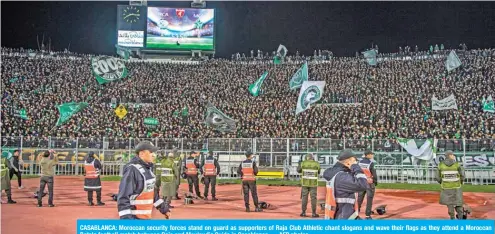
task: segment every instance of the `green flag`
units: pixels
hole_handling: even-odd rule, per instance
[[[376,56],[377,58],[377,54],[376,50],[373,49],[363,52],[364,57],[367,61],[370,66],[375,66],[377,65],[377,61]]]
[[[105,56],[100,56],[96,57],[92,57],[91,62],[92,72],[99,84],[103,84],[124,78],[128,76],[128,71],[123,61],[113,57]]]
[[[310,105],[320,100],[322,96],[324,91],[324,87],[326,83],[325,81],[305,81],[302,85],[300,91],[300,92],[296,106],[296,115],[308,109],[309,109]]]
[[[14,112],[14,116],[18,117],[25,120],[28,120],[27,113],[28,112],[24,109],[19,109],[21,110],[15,110]]]
[[[223,132],[235,132],[236,130],[236,121],[231,118],[216,108],[215,106],[208,102],[207,107],[207,111],[205,116],[205,120],[204,120],[206,125],[213,128],[218,131]]]
[[[128,60],[130,56],[130,51],[127,49],[121,47],[117,45],[115,45],[116,49],[116,53],[125,60]]]
[[[281,64],[281,58],[278,56],[274,56],[273,61],[274,64],[276,65]]]
[[[303,82],[308,80],[308,66],[306,62],[301,66],[301,68],[297,70],[297,71],[292,77],[289,84],[290,85],[290,89],[293,90],[298,88],[301,87]]]
[[[267,77],[268,75],[268,71],[265,71],[261,77],[254,83],[249,86],[249,89],[248,89],[251,94],[256,97],[259,95],[259,92],[264,81]]]
[[[159,122],[156,118],[147,117],[149,118],[145,118],[144,121],[144,125],[150,126],[151,127],[156,126],[160,123]]]
[[[189,114],[188,108],[186,105],[182,110],[182,116],[186,117],[190,115]]]
[[[83,102],[79,103],[71,102],[70,103],[66,103],[62,104],[57,107],[59,111],[60,115],[58,120],[55,126],[59,126],[67,122],[72,116],[88,106],[88,103]]]
[[[495,113],[494,102],[492,96],[490,95],[487,99],[483,98],[483,110],[484,112],[488,112]]]

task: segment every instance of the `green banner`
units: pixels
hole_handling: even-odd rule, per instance
[[[93,74],[100,85],[125,78],[128,74],[128,71],[123,61],[113,57],[107,56],[100,56],[91,58],[92,72]]]
[[[250,85],[248,91],[249,89],[250,94],[256,97],[259,95],[259,91],[261,90],[261,87],[264,81],[268,76],[268,71],[265,71],[261,77],[254,83]]]
[[[147,117],[149,118],[145,118],[144,120],[144,124],[147,125],[152,126],[156,126],[160,123],[159,122],[156,118]]]
[[[66,103],[62,104],[57,107],[59,111],[60,115],[58,120],[55,126],[59,126],[67,122],[72,116],[88,106],[88,103],[83,102],[79,103],[72,102],[70,103]]]

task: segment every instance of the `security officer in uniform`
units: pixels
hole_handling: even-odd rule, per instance
[[[263,210],[259,207],[258,200],[256,181],[256,176],[258,173],[258,168],[255,161],[253,159],[253,153],[250,151],[246,151],[246,157],[247,159],[242,162],[238,167],[237,174],[241,176],[242,180],[242,188],[246,210],[246,212],[250,212],[249,191],[251,191],[251,193],[255,207],[255,212],[260,212]]]
[[[373,152],[369,150],[364,152],[364,157],[359,163],[359,165],[367,177],[369,187],[366,191],[359,194],[358,203],[360,211],[365,195],[367,196],[366,211],[365,210],[366,219],[371,219],[372,207],[373,200],[375,192],[375,188],[378,184],[377,175],[375,168],[375,164],[372,160],[374,156]]]
[[[3,151],[1,155],[0,174],[1,172],[1,190],[5,190],[7,197],[8,201],[6,202],[9,204],[15,204],[16,202],[12,199],[10,178],[9,171],[9,166],[8,161],[11,156],[10,152],[4,151]]]
[[[311,195],[311,199],[312,217],[315,218],[320,217],[317,213],[317,197],[318,177],[320,173],[320,166],[319,162],[315,161],[312,154],[307,154],[305,161],[304,161],[298,165],[297,170],[298,173],[301,173],[301,184],[302,210],[301,217],[306,217],[306,213],[308,197],[309,193]]]
[[[178,170],[174,162],[173,157],[173,153],[169,153],[167,157],[163,158],[161,161],[161,169],[160,176],[161,184],[161,188],[160,192],[163,199],[169,208],[175,208],[170,205],[172,199],[176,194],[176,184],[175,179],[178,174]]]
[[[160,179],[161,169],[161,160],[165,158],[165,152],[163,151],[156,153],[156,157],[154,158],[153,169],[153,173],[159,177]],[[154,193],[154,200],[159,200],[160,198],[160,194],[161,180],[159,179],[157,179],[155,184]]]
[[[204,176],[204,182],[205,186],[204,195],[204,200],[208,200],[208,195],[210,184],[211,186],[211,191],[212,199],[213,201],[217,201],[216,194],[216,178],[218,174],[219,176],[220,170],[220,166],[217,159],[215,159],[213,155],[213,151],[210,150],[209,153],[208,157],[204,158],[201,164],[202,172]]]
[[[154,190],[156,178],[153,172],[152,163],[154,159],[154,152],[158,151],[158,148],[153,145],[150,141],[143,141],[136,145],[135,152],[138,155],[131,159],[129,163],[124,166],[123,175],[120,182],[117,203],[120,219],[151,219],[153,206],[154,207],[159,210],[166,218],[170,218],[170,209],[162,199],[154,200]]]
[[[181,176],[183,167],[184,167],[182,163],[183,160],[182,159],[176,148],[174,148],[172,152],[174,156],[173,159],[175,164],[178,169],[178,174],[174,179],[174,180],[176,184],[176,190],[175,199],[179,200],[181,199],[179,196],[179,188],[181,181]]]
[[[96,193],[97,199],[97,205],[102,206],[106,204],[101,201],[102,196],[101,195],[102,185],[101,187],[100,173],[102,166],[99,160],[94,157],[94,152],[89,152],[84,166],[85,168],[85,172],[84,189],[88,194],[88,202],[89,206],[94,206],[93,199],[93,191],[97,192]]]
[[[441,184],[442,189],[440,195],[440,204],[448,206],[448,213],[451,219],[455,219],[455,211],[459,219],[464,219],[463,204],[463,197],[462,186],[464,178],[465,178],[464,169],[459,163],[455,161],[455,157],[452,151],[448,151],[445,153],[446,159],[439,164],[438,168],[438,172],[436,176],[436,180]]]
[[[196,193],[197,197],[203,199],[200,192],[199,187],[199,179],[198,175],[200,166],[198,162],[197,157],[199,154],[198,152],[192,151],[189,157],[185,159],[185,163],[184,172],[186,174],[189,187],[189,191],[192,195],[193,193],[193,186]]]
[[[342,151],[341,151],[338,157],[338,162],[332,167],[324,171],[323,177],[327,180],[325,208],[325,219],[348,219],[350,220],[359,219],[358,215],[359,215],[357,199],[356,193],[365,191],[369,187],[366,175],[363,172],[361,168],[357,163],[357,157],[351,150],[347,149]]]

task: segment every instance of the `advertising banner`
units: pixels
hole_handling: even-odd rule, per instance
[[[118,30],[118,37],[117,41],[119,46],[128,47],[138,47],[140,48],[144,46],[144,31],[132,31]]]

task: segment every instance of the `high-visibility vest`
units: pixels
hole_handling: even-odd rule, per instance
[[[460,166],[457,162],[451,165],[452,166],[447,166],[445,163],[441,162],[439,166],[439,168],[441,176],[441,185],[442,189],[456,189],[461,187],[461,176],[458,170]]]
[[[1,161],[0,167],[0,171],[1,177],[5,177],[8,173],[9,171],[8,167],[4,164],[6,164],[6,160],[8,160],[6,158],[2,158]]]
[[[216,176],[216,168],[214,163],[214,159],[210,159],[212,160],[205,160],[204,170],[205,172],[205,176]]]
[[[151,177],[147,178],[145,174],[145,169],[141,165],[137,164],[130,164],[140,171],[140,173],[143,177],[145,183],[142,191],[140,194],[131,196],[130,199],[130,205],[135,207],[135,209],[131,209],[130,214],[135,215],[139,219],[151,219],[152,215],[152,210],[154,206],[153,200],[154,198],[154,190],[156,179],[154,174],[150,170]]]
[[[187,169],[186,174],[189,175],[196,175],[198,174],[198,170],[195,163],[194,164],[194,159],[187,159],[186,162],[186,167]]]
[[[242,168],[242,173],[243,173],[242,177],[242,181],[255,181],[256,179],[254,173],[253,164],[252,160],[251,162],[244,162],[241,164]]]
[[[369,184],[373,184],[373,176],[370,169],[371,165],[371,163],[367,164],[368,163],[361,163],[360,161],[359,165],[363,171],[367,178],[368,185]]]
[[[354,213],[347,219],[352,220],[357,219],[358,215],[358,193],[355,193],[355,198],[336,198],[335,195],[335,180],[336,176],[341,172],[339,172],[328,182],[327,183],[326,188],[325,211],[325,219],[335,219],[335,217],[337,209],[337,203],[345,203],[354,204]]]
[[[100,173],[99,169],[95,168],[94,164],[95,162],[95,160],[94,160],[90,163],[85,162],[84,166],[85,170],[85,178],[92,179],[99,178],[97,177],[101,174]]]

